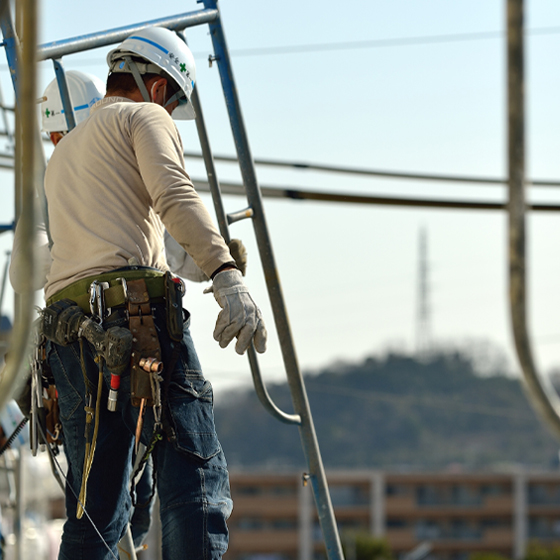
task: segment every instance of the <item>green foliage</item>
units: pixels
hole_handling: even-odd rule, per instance
[[[470,555],[470,560],[511,560],[505,556],[495,552],[476,552]]]
[[[548,547],[550,548],[545,547],[537,541],[532,541],[528,547],[527,554],[525,560],[560,560],[560,546]]]
[[[393,560],[394,556],[386,540],[373,537],[369,533],[363,532],[354,533],[354,532],[343,533],[342,539],[344,555],[346,560]]]
[[[468,355],[456,352],[435,354],[427,361],[403,354],[390,354],[382,358],[369,358],[360,363],[334,365],[304,379],[324,463],[327,468],[370,468],[443,469],[452,464],[468,470],[483,469],[499,464],[512,463],[538,468],[557,467],[557,443],[529,406],[519,380],[501,375],[478,376]],[[219,435],[230,465],[235,468],[299,469],[305,467],[297,430],[288,428],[265,412],[252,390],[227,395],[227,401],[217,396],[216,421]],[[268,386],[271,397],[281,409],[291,413],[291,400],[286,383]]]

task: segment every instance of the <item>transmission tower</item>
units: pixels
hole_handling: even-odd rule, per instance
[[[416,329],[416,352],[418,356],[425,357],[430,354],[432,344],[431,335],[431,317],[429,297],[429,272],[427,232],[425,227],[422,227],[419,232],[418,243],[418,266],[417,289],[417,306]]]

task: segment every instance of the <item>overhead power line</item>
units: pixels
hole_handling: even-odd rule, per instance
[[[254,164],[262,166],[266,166],[333,173],[411,180],[468,183],[480,185],[484,184],[502,186],[507,185],[507,180],[493,177],[415,173],[372,169],[343,166],[336,166],[312,163],[276,160],[261,158],[254,158]],[[560,180],[526,179],[526,185],[540,187],[560,187]],[[7,153],[0,153],[0,168],[13,168],[13,154]],[[237,156],[213,155],[215,161],[238,164]],[[203,159],[202,153],[185,151],[184,156],[188,158]],[[49,138],[41,137],[44,142],[49,143]],[[0,131],[0,136],[6,136],[6,132]]]
[[[340,166],[335,166],[311,163],[294,162],[256,158],[253,162],[258,165],[267,166],[292,168],[302,170],[306,170],[337,173],[400,179],[466,183],[498,185],[501,186],[507,184],[507,180],[498,178],[451,175],[412,173]],[[541,187],[560,187],[560,181],[548,180],[533,180],[527,179],[526,184]],[[214,160],[232,163],[238,163],[238,159],[234,156],[214,155]],[[202,159],[202,154],[194,152],[184,152],[185,157],[198,159]]]
[[[306,200],[327,202],[395,206],[433,208],[468,210],[504,210],[508,207],[505,202],[433,199],[410,197],[398,197],[345,193],[303,189],[298,187],[279,187],[260,185],[261,192],[264,197],[277,198],[286,198],[294,200]],[[245,195],[245,188],[241,183],[225,182],[219,182],[223,194],[236,195],[240,196]],[[528,204],[526,209],[535,211],[556,212],[560,211],[560,204]],[[0,154],[0,168],[13,169],[13,157],[9,154]],[[196,189],[201,192],[211,192],[207,179],[193,179]],[[236,160],[228,157],[228,161]],[[560,187],[560,182],[555,184]]]
[[[320,43],[271,47],[260,47],[231,50],[231,56],[256,56],[326,51],[407,46],[456,42],[475,41],[501,38],[505,37],[505,31],[489,31],[487,32],[476,32],[421,36],[341,42]],[[560,27],[543,27],[526,30],[526,35],[551,35],[560,33]],[[195,57],[206,57],[208,53],[196,52]]]
[[[421,36],[339,42],[319,43],[312,43],[296,45],[287,45],[271,47],[259,47],[232,49],[229,54],[235,57],[264,56],[332,51],[337,51],[423,45],[475,41],[494,39],[500,39],[505,37],[505,31],[489,31],[485,32],[475,32]],[[551,35],[560,34],[560,26],[534,28],[526,30],[526,35]],[[76,59],[82,65],[96,65],[104,62],[98,58]],[[208,51],[196,51],[192,53],[196,59],[208,59]],[[6,69],[8,65],[0,65],[0,69]]]
[[[270,187],[261,185],[260,189],[263,197],[280,198],[286,198],[294,200],[309,200],[327,202],[397,206],[470,210],[505,210],[508,205],[503,202],[493,202],[429,199],[401,197],[374,196],[343,193],[333,193],[322,191],[313,191],[297,188]],[[244,187],[241,183],[220,182],[222,194],[239,195],[245,195]],[[552,204],[527,204],[527,210],[560,212],[560,205]],[[197,191],[202,192],[210,192],[209,183],[203,179],[193,179],[194,184]]]

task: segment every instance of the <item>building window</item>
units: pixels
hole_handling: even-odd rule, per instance
[[[232,486],[232,491],[238,496],[295,496],[297,492],[297,489],[295,485],[288,485],[260,486],[245,484],[236,484]]]
[[[369,504],[369,493],[367,487],[359,485],[332,485],[330,488],[331,499],[334,507],[339,507],[363,505]]]
[[[411,492],[411,487],[407,485],[401,484],[386,484],[386,496],[396,496],[409,495]]]
[[[538,517],[532,516],[529,519],[529,538],[548,539],[554,539],[556,540],[560,538],[560,518],[553,518],[541,516]]]
[[[511,495],[511,487],[506,484],[494,483],[492,484],[485,484],[481,486],[480,491],[483,496],[500,496]]]
[[[479,488],[469,485],[460,485],[421,485],[416,488],[416,496],[417,504],[421,506],[448,505],[471,506],[482,504],[482,497]]]
[[[339,529],[339,532],[344,533],[355,533],[361,531],[367,531],[368,527],[366,522],[358,519],[350,519],[346,520],[338,521],[337,525]]]
[[[271,519],[252,517],[242,517],[237,519],[231,527],[241,531],[260,531],[273,530],[277,531],[286,530],[298,530],[298,523],[297,519],[283,518]]]
[[[408,523],[405,519],[393,518],[388,518],[386,522],[386,527],[389,529],[403,528],[407,527]]]
[[[498,518],[483,518],[480,522],[480,526],[482,530],[488,529],[501,528],[511,528],[512,526],[511,518],[502,518],[496,517]]]
[[[270,488],[270,492],[269,493],[275,496],[292,496],[296,495],[297,490],[295,485],[277,485],[279,486],[274,486]]]
[[[236,528],[239,530],[251,531],[252,530],[261,530],[264,528],[264,524],[263,520],[259,518],[247,517],[242,517],[236,520]]]
[[[530,483],[528,487],[528,498],[529,504],[536,505],[555,505],[560,504],[560,486],[556,484]]]
[[[416,522],[415,531],[415,536],[417,540],[421,540],[438,539],[441,537],[443,530],[439,523],[433,520],[420,520]]]
[[[415,527],[415,535],[418,540],[480,540],[482,537],[482,529],[476,524],[463,519],[457,518],[448,521],[440,520],[418,520]]]
[[[275,530],[296,530],[298,527],[298,523],[296,519],[285,519],[274,519],[269,522],[270,527]]]
[[[263,493],[263,488],[258,486],[246,485],[236,485],[233,489],[237,495],[252,496],[259,495]]]

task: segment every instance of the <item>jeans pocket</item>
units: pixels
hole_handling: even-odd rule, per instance
[[[173,427],[175,434],[175,446],[180,450],[195,456],[203,460],[207,460],[219,453],[221,448],[215,428],[213,409],[213,398],[212,385],[201,376],[193,376],[185,375],[184,383],[178,384],[174,382],[170,383],[168,398],[168,404]]]
[[[72,375],[81,370],[75,368],[80,366],[79,355],[77,355],[73,346],[63,347],[47,342],[47,360],[53,374],[55,381],[61,418],[68,421],[80,407],[82,399],[79,391],[71,380]]]

